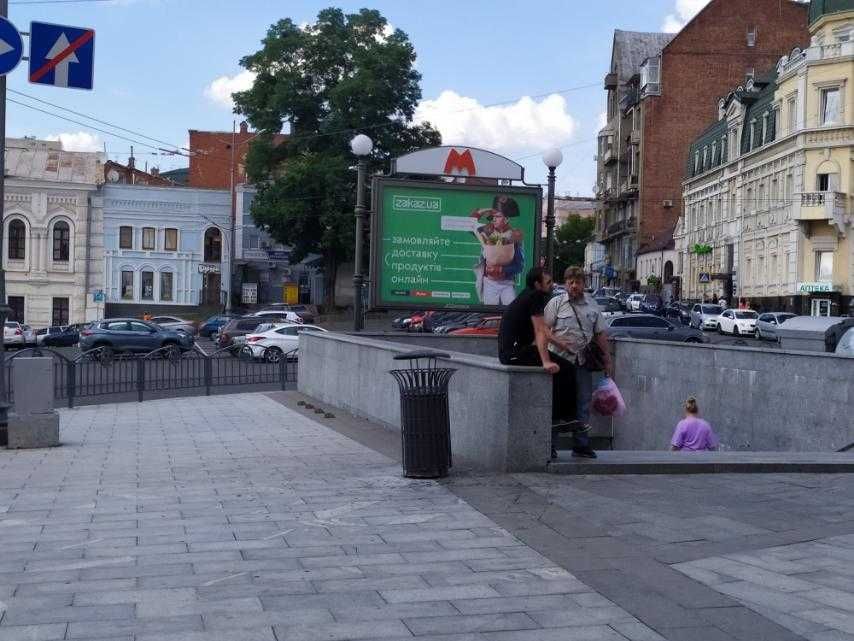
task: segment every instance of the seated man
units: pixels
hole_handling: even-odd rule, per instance
[[[499,360],[504,365],[541,366],[550,374],[556,374],[559,368],[551,359],[548,350],[550,334],[544,323],[544,310],[552,292],[552,276],[540,266],[530,270],[526,276],[526,288],[510,304],[503,313],[498,336]]]

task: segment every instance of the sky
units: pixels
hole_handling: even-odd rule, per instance
[[[66,149],[107,151],[110,159],[126,162],[132,144],[138,166],[157,166],[163,171],[187,165],[187,157],[160,153],[157,148],[187,147],[189,129],[230,131],[234,120],[230,92],[247,88],[252,79],[239,65],[239,58],[257,50],[269,25],[286,16],[298,23],[312,22],[320,9],[334,5],[351,12],[365,6],[379,10],[394,28],[402,29],[415,45],[423,97],[416,116],[437,125],[445,143],[486,148],[523,163],[527,183],[546,182],[541,153],[553,147],[561,147],[565,159],[557,171],[559,195],[592,195],[595,178],[596,131],[603,125],[605,97],[602,80],[609,68],[613,29],[677,32],[709,0],[528,0],[467,0],[343,1],[269,0],[10,0],[9,19],[23,32],[32,20],[96,29],[94,85],[92,92],[28,84],[25,61],[8,75],[9,98],[79,122],[72,122],[9,101],[7,112],[7,136],[61,140]],[[82,116],[89,116],[111,124],[99,124]]]

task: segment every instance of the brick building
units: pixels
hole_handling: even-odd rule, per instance
[[[652,54],[642,62],[637,77],[619,79],[626,83],[621,87],[611,71],[606,78],[610,106],[615,101],[622,112],[635,110],[631,128],[621,130],[617,140],[614,132],[609,132],[614,148],[610,156],[637,154],[629,161],[636,164],[636,192],[631,185],[613,184],[610,199],[636,198],[632,220],[613,220],[610,229],[635,236],[637,257],[651,251],[660,252],[668,246],[681,209],[681,186],[691,144],[716,116],[717,101],[757,72],[774,66],[779,58],[797,45],[809,44],[808,5],[790,0],[711,0],[707,6],[656,54]],[[625,284],[635,280],[636,271],[616,275]],[[608,247],[608,225],[600,224],[600,234]],[[606,153],[600,140],[600,158],[604,159]],[[599,184],[598,191],[605,192],[605,184]]]
[[[104,165],[104,181],[109,184],[122,184],[137,185],[160,186],[165,187],[176,186],[172,180],[161,174],[157,168],[153,168],[149,171],[144,171],[135,167],[135,158],[130,155],[127,165],[108,160]]]

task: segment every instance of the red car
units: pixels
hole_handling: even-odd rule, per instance
[[[483,318],[477,326],[455,330],[449,333],[449,335],[466,336],[497,336],[498,334],[501,319],[500,315]]]

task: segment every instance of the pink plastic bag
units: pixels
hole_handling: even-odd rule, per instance
[[[598,414],[605,417],[616,416],[622,416],[625,412],[626,408],[624,400],[615,382],[610,377],[605,377],[599,383],[593,393],[592,398],[592,408]]]

